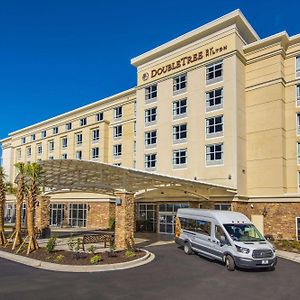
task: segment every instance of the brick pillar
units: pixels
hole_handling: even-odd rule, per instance
[[[115,232],[115,245],[118,250],[122,250],[127,248],[128,243],[133,247],[134,239],[134,197],[133,193],[123,192],[125,193],[119,192],[121,193],[116,193],[116,198],[121,200],[121,204],[116,206]]]
[[[50,197],[48,196],[39,196],[38,199],[38,205],[36,206],[35,225],[39,230],[42,230],[49,227],[50,221]]]

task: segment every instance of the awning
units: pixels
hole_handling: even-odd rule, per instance
[[[227,196],[236,194],[236,191],[230,187],[197,180],[186,179],[149,172],[98,162],[79,160],[72,160],[47,160],[39,162],[43,169],[41,181],[45,191],[50,190],[51,192],[66,191],[81,191],[113,195],[117,192],[130,192],[135,193],[152,189],[169,187],[170,188],[178,189],[206,198],[212,195],[222,195]]]

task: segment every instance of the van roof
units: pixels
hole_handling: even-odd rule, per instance
[[[251,221],[243,214],[238,212],[226,211],[219,210],[203,209],[181,208],[182,209],[178,209],[177,214],[179,216],[186,217],[190,216],[199,217],[199,216],[212,218],[217,220],[218,222],[222,224],[237,223],[251,223]]]

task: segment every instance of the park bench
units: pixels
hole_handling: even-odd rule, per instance
[[[103,242],[104,244],[104,248],[106,248],[108,242],[110,248],[113,244],[114,239],[113,234],[109,233],[98,233],[96,234],[85,234],[82,239],[82,248],[84,252],[85,250],[85,245],[88,244],[100,243]]]

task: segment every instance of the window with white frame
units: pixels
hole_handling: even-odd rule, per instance
[[[75,135],[76,145],[77,146],[78,146],[82,145],[83,139],[82,133],[78,133]]]
[[[93,160],[95,160],[99,158],[99,147],[95,147],[90,151],[92,151],[92,155],[91,155]]]
[[[26,149],[26,153],[28,158],[31,157],[32,151],[31,152],[31,148],[29,145]]]
[[[206,111],[211,111],[219,109],[223,107],[223,88],[219,88],[208,92],[206,92]]]
[[[216,144],[206,145],[206,165],[218,165],[223,164],[224,151],[223,148],[223,143],[220,143]]]
[[[223,135],[223,115],[219,115],[221,116],[217,116],[211,117],[206,119],[206,136],[207,138],[218,137]]]
[[[146,127],[148,125],[152,125],[156,123],[157,119],[157,107],[153,107],[151,108],[150,108],[146,110],[145,111],[145,123]]]
[[[187,164],[187,149],[178,149],[173,151],[173,167],[176,168],[185,167]]]
[[[37,135],[33,134],[31,136],[31,141],[35,141],[36,140],[36,136]]]
[[[300,107],[300,84],[296,86],[296,99],[297,107]]]
[[[87,125],[87,118],[82,118],[81,120],[80,118],[79,125],[82,126],[83,126]]]
[[[121,166],[123,164],[119,162],[117,163],[112,164],[115,166]]]
[[[72,129],[72,123],[70,122],[66,124],[66,131],[68,131]]]
[[[300,77],[300,56],[299,56],[297,57],[296,58],[296,77]]]
[[[100,132],[99,129],[95,129],[93,130],[92,131],[92,142],[95,143],[98,141],[99,141],[100,136]]]
[[[65,160],[67,159],[67,153],[63,153],[62,155],[62,159]]]
[[[103,112],[99,112],[101,113],[97,113],[96,116],[96,121],[99,122],[103,120]]]
[[[68,141],[67,137],[63,137],[62,140],[62,147],[63,149],[68,147]]]
[[[81,160],[82,158],[82,152],[83,151],[80,150],[76,151],[75,156],[75,157],[77,160]]]
[[[53,134],[58,134],[59,130],[59,128],[58,127],[54,127],[53,130]]]
[[[157,154],[155,153],[151,153],[153,154],[146,154],[144,158],[144,163],[145,169],[146,169],[150,170],[148,169],[154,170],[156,168],[157,158]]]
[[[115,126],[113,129],[113,136],[114,138],[118,138],[122,137],[122,125],[117,125],[119,126]]]
[[[87,213],[87,204],[79,203],[71,203],[73,204],[69,204],[69,210],[68,208],[69,214],[69,225],[72,227],[86,227]]]
[[[137,107],[137,103],[138,102],[134,101],[134,117],[136,117]]]
[[[40,143],[41,144],[37,144],[37,152],[40,157],[42,154],[42,144]]]
[[[17,153],[16,157],[17,155],[17,160],[20,160],[21,158],[21,150],[19,147],[16,151]]]
[[[297,163],[300,164],[300,142],[297,142]]]
[[[297,125],[296,132],[297,130],[297,135],[300,135],[300,113],[297,113]]]
[[[114,119],[118,119],[122,118],[122,106],[121,106],[114,108]]]
[[[173,142],[176,143],[185,142],[187,138],[187,124],[185,123],[186,124],[181,124],[173,126]]]
[[[298,176],[298,192],[300,192],[300,171],[297,172]]]
[[[173,78],[173,94],[175,94],[182,93],[186,91],[187,83],[187,74],[182,74],[178,76]]]
[[[157,138],[157,130],[153,130],[151,131],[145,132],[145,147],[148,148],[154,147],[156,146]]]
[[[223,80],[223,62],[221,61],[215,63],[207,65],[206,68],[206,84],[210,84],[218,82]]]
[[[136,129],[137,127],[136,122],[135,120],[133,125],[134,127],[134,137],[136,137]]]
[[[122,155],[122,144],[115,144],[117,145],[113,145],[113,153],[114,157],[118,157]]]
[[[25,144],[26,142],[26,137],[22,137],[21,140],[21,144]]]
[[[300,239],[300,217],[296,217],[296,237],[299,242]]]
[[[54,150],[54,141],[52,140],[50,141],[49,142],[49,152],[53,152]]]
[[[148,102],[155,101],[157,97],[157,85],[155,84],[145,88],[145,98],[146,102]]]
[[[183,117],[185,117],[187,113],[187,99],[179,99],[181,100],[174,101],[173,104],[173,118],[175,119]]]
[[[43,130],[41,133],[41,138],[46,138],[47,134],[46,130]]]
[[[215,204],[214,207],[215,210],[222,210],[229,211],[231,210],[231,206],[230,204],[226,204],[220,203],[222,204]]]

